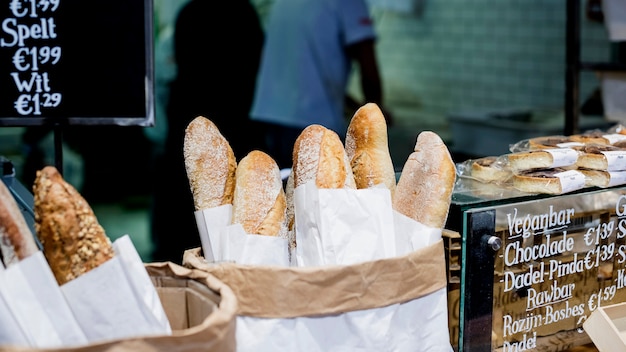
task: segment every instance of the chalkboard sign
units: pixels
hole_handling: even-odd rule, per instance
[[[122,1],[100,0],[10,0],[0,5],[0,126],[65,125],[131,125],[154,126],[154,91],[152,25],[152,2],[148,0],[126,0]]]

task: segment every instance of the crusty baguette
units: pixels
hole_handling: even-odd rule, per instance
[[[235,185],[236,160],[230,144],[220,132],[215,124],[206,117],[198,116],[189,123],[185,131],[183,151],[186,171],[196,210],[202,210],[228,204],[232,204]]]
[[[529,193],[560,194],[584,188],[585,186],[585,177],[579,170],[567,170],[563,168],[551,168],[549,169],[542,169],[526,170],[518,173],[514,173],[512,180],[513,187],[520,191]]]
[[[37,252],[39,249],[36,244],[34,236],[10,191],[4,183],[0,179],[0,248],[3,262],[6,268],[29,256]]]
[[[110,240],[99,223],[92,209],[87,202],[72,185],[66,182],[56,168],[52,166],[47,166],[37,172],[33,187],[34,199],[35,225],[36,233],[43,247],[43,253],[60,286],[97,267],[113,257],[114,253]]]
[[[301,133],[296,140],[293,151],[293,159],[294,189],[314,179],[318,188],[327,189],[347,188],[356,189],[356,185],[350,164],[344,147],[339,137],[335,132],[320,125],[313,124],[306,127]]]
[[[253,150],[241,159],[237,167],[233,204],[233,223],[238,223],[242,225],[246,233],[273,236],[281,236],[286,238],[286,200],[279,168],[274,159],[264,152],[257,150]]]
[[[453,190],[456,178],[456,169],[448,148],[438,135],[431,131],[423,131],[418,136],[414,151],[410,154],[405,163],[398,181],[393,200],[393,209],[425,225],[435,228],[443,228],[447,219]]]
[[[355,180],[356,185],[358,189],[369,188],[381,184],[388,188],[393,196],[396,185],[395,171],[389,150],[388,141],[387,126],[385,118],[379,107],[373,103],[368,103],[358,109],[351,119],[346,135],[345,148],[348,157],[350,161]]]

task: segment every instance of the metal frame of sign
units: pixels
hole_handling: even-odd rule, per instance
[[[92,116],[46,116],[43,114],[40,116],[20,116],[16,112],[15,116],[0,116],[0,127],[39,126],[46,126],[58,128],[70,125],[106,125],[137,126],[152,127],[155,123],[154,63],[153,24],[153,5],[152,0],[143,0],[144,16],[144,57],[145,61],[144,90],[145,116],[97,116],[98,112],[92,113]]]

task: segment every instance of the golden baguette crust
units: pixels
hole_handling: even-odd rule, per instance
[[[29,256],[35,253],[39,250],[35,241],[33,233],[28,226],[24,217],[20,210],[18,205],[6,185],[0,179],[0,248],[4,265],[8,267]]]
[[[282,236],[286,238],[286,200],[279,168],[274,159],[262,151],[254,150],[241,159],[237,167],[233,204],[233,223],[238,223],[242,225],[246,233],[273,236]]]
[[[232,204],[235,185],[235,173],[237,165],[235,156],[229,143],[221,133],[215,124],[206,117],[198,116],[189,123],[185,131],[183,151],[186,171],[193,197],[195,209],[200,210],[211,208],[227,204]]]
[[[313,124],[306,127],[301,133],[296,140],[293,151],[293,159],[294,189],[314,179],[318,188],[326,189],[349,188],[356,189],[356,185],[349,161],[344,147],[339,137],[335,132],[320,125]]]
[[[393,200],[393,209],[425,225],[435,228],[443,228],[447,218],[456,176],[455,165],[447,147],[438,135],[431,131],[423,131],[418,136],[414,151],[408,157],[398,181]]]
[[[37,172],[33,188],[34,198],[35,226],[37,235],[43,247],[43,253],[60,286],[95,268],[112,258],[114,253],[110,240],[99,223],[92,209],[87,202],[77,191],[73,186],[66,182],[54,166],[47,166]]]
[[[346,136],[345,149],[351,164],[352,171],[354,175],[356,185],[358,189],[370,188],[381,183],[388,188],[393,196],[396,185],[395,171],[389,150],[388,141],[387,126],[385,118],[379,107],[374,103],[367,103],[358,109],[352,118],[348,127]]]

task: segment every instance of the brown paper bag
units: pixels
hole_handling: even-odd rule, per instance
[[[74,348],[44,349],[0,346],[0,352],[97,352],[161,352],[180,352],[203,351],[228,352],[236,350],[235,332],[236,316],[238,305],[233,291],[225,284],[205,271],[186,268],[170,262],[144,264],[156,288],[173,331],[172,335],[160,336],[140,337],[109,341]]]
[[[314,267],[288,267],[234,264],[227,262],[216,264],[205,261],[199,248],[184,251],[183,266],[205,271],[222,281],[234,291],[238,301],[237,339],[237,351],[301,351],[380,350],[409,351],[451,351],[447,321],[447,306],[445,260],[442,240],[404,256],[360,263],[352,265],[330,265]],[[416,304],[423,304],[415,311]]]

